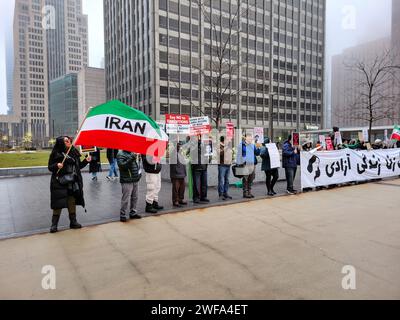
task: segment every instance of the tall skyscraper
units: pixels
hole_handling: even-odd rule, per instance
[[[82,0],[45,0],[46,5],[53,7],[55,10],[55,28],[49,28],[46,33],[47,41],[49,82],[70,73],[78,73],[84,67],[88,66],[88,19],[87,15],[82,14]]]
[[[13,112],[15,116],[19,116],[21,120],[22,130],[21,135],[32,134],[34,144],[45,144],[45,138],[49,136],[48,117],[48,85],[47,52],[45,43],[45,32],[42,26],[42,8],[44,4],[44,0],[15,0],[14,25],[14,87]]]
[[[188,114],[192,116],[207,114],[214,118],[217,106],[222,101],[222,122],[239,120],[242,128],[258,126],[267,128],[272,115],[276,136],[292,129],[304,129],[308,125],[321,126],[323,121],[324,50],[325,46],[325,0],[223,0],[201,1],[201,8],[196,0],[158,0],[137,2],[132,0],[104,0],[105,35],[105,62],[107,99],[116,98],[145,112],[158,120],[166,113]],[[215,92],[224,87],[223,94],[216,97]],[[272,100],[273,107],[271,116],[269,111]]]
[[[392,0],[392,27],[391,34],[392,42],[392,46],[396,48],[400,55],[400,0]]]

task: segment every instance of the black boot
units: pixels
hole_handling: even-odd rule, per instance
[[[153,204],[150,204],[146,202],[146,210],[145,208],[146,213],[150,213],[153,214],[157,213],[157,211],[153,206]]]
[[[82,224],[81,226],[78,222],[77,223],[76,214],[71,214],[69,215],[70,221],[70,228],[73,229],[80,229],[82,228]]]
[[[158,202],[154,201],[153,204],[153,208],[158,211],[161,210],[165,209],[163,208],[165,207],[159,206]]]
[[[56,233],[58,230],[58,224],[60,217],[60,215],[53,215],[52,218],[52,223],[50,231],[50,233]]]

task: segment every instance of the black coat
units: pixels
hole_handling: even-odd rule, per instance
[[[52,173],[50,185],[51,201],[51,209],[55,210],[60,209],[68,208],[68,196],[74,195],[77,206],[85,207],[85,204],[83,192],[83,181],[81,173],[81,169],[85,167],[88,163],[86,160],[80,161],[80,154],[73,146],[69,155],[69,159],[66,160],[62,169],[57,173],[58,169],[57,164],[63,162],[64,157],[67,152],[64,145],[64,137],[57,138],[56,144],[50,156],[48,164],[48,169]],[[70,188],[71,186],[60,184],[59,179],[74,167],[75,168],[77,183],[79,190],[76,194],[72,194]]]
[[[142,159],[144,171],[147,173],[153,174],[157,174],[161,172],[162,168],[162,167],[161,163],[156,163],[153,161],[153,157],[144,155],[142,155]]]
[[[94,173],[101,172],[101,163],[100,150],[95,151],[97,152],[91,152],[90,155],[92,158],[92,160],[89,165],[89,171],[90,173]]]
[[[170,164],[170,178],[173,179],[184,179],[187,175],[186,164],[185,164],[180,161],[180,157],[179,153],[180,151],[179,149],[175,149],[172,151],[176,153],[176,157],[173,158],[173,164]]]

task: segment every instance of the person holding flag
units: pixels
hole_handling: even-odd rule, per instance
[[[71,137],[57,137],[55,145],[50,155],[48,166],[49,171],[52,172],[50,187],[51,195],[51,209],[53,210],[52,223],[50,232],[55,234],[58,230],[58,224],[62,209],[67,208],[69,213],[70,225],[70,229],[79,229],[83,227],[77,222],[76,213],[76,206],[81,206],[85,209],[85,204],[83,192],[83,181],[81,171],[87,164],[91,162],[91,157],[89,156],[81,162],[81,155],[73,145]]]

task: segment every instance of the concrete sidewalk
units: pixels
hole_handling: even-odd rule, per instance
[[[72,231],[0,241],[0,299],[261,299],[400,299],[400,199],[396,195],[400,189],[400,180],[388,181],[265,200],[154,217],[124,224],[114,223]],[[56,267],[56,290],[43,291],[41,270],[46,264]],[[356,290],[343,290],[342,285],[342,268],[348,264],[356,268]]]

